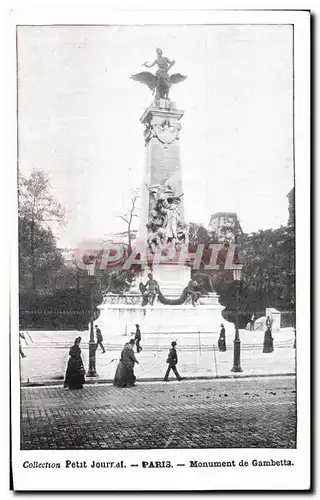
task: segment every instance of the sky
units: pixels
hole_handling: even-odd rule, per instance
[[[53,195],[66,209],[65,224],[54,228],[60,247],[74,248],[85,239],[101,239],[105,234],[126,230],[126,225],[118,216],[127,210],[131,194],[143,183],[145,145],[142,126],[139,120],[145,108],[151,104],[153,98],[149,88],[131,79],[129,75],[146,70],[141,64],[154,61],[156,47],[162,48],[164,56],[176,61],[171,73],[179,72],[187,76],[186,80],[172,88],[170,96],[185,113],[181,121],[180,150],[186,221],[208,225],[211,214],[220,211],[237,212],[244,232],[251,232],[286,225],[288,218],[287,194],[293,186],[293,100],[292,27],[288,25],[195,25],[143,26],[19,26],[18,31],[18,117],[19,167],[23,175],[28,176],[33,168],[43,169],[50,177]]]

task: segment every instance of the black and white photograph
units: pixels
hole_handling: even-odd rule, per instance
[[[136,12],[129,22],[121,14],[85,22],[16,22],[17,154],[16,209],[12,219],[17,228],[16,259],[13,272],[11,334],[13,466],[14,490],[47,489],[151,490],[308,489],[310,480],[309,419],[309,277],[303,250],[309,251],[309,113],[308,64],[309,12],[218,12],[172,15],[154,11],[144,18]]]

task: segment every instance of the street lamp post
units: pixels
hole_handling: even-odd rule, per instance
[[[234,269],[233,272],[233,278],[236,283],[236,311],[235,328],[234,349],[234,353],[233,366],[231,370],[233,372],[241,372],[243,371],[241,367],[240,360],[240,355],[241,343],[239,335],[239,292],[241,276],[241,269]]]
[[[88,270],[90,290],[90,328],[89,351],[89,364],[87,372],[87,377],[98,377],[96,370],[96,343],[94,337],[94,327],[93,323],[94,305],[94,286],[95,282],[94,273],[95,263],[93,262],[88,266]]]

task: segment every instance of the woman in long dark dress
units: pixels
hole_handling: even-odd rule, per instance
[[[219,351],[224,352],[227,350],[226,345],[225,333],[225,329],[223,324],[221,324],[221,328],[220,335],[218,341],[218,347]]]
[[[85,381],[85,372],[81,355],[81,351],[80,347],[81,337],[77,337],[74,342],[74,345],[70,348],[69,353],[70,357],[68,363],[65,377],[64,386],[66,389],[67,387],[71,390],[76,389],[82,389],[83,385]]]
[[[274,351],[273,340],[272,333],[270,328],[267,328],[264,335],[263,352],[264,353],[270,353]]]
[[[116,371],[114,379],[114,386],[123,388],[133,386],[135,385],[136,378],[134,374],[134,364],[139,363],[135,356],[133,349],[135,343],[135,339],[131,339],[124,347],[121,353],[121,357],[118,365]]]

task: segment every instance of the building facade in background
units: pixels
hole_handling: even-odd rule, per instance
[[[287,195],[288,200],[289,204],[288,209],[289,211],[288,226],[293,226],[295,222],[295,188],[292,188],[290,192]]]
[[[211,237],[221,243],[225,242],[226,240],[232,243],[236,243],[236,236],[242,233],[242,229],[238,218],[236,213],[232,212],[218,212],[211,215],[210,222],[209,221],[208,231]]]

